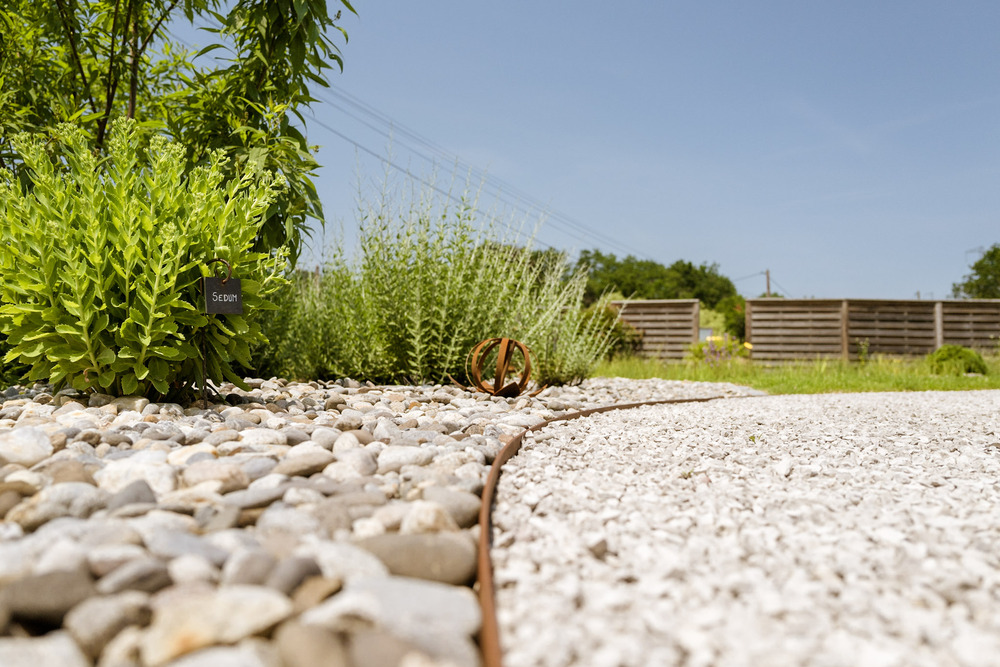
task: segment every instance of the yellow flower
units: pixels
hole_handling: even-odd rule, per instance
[[[743,344],[746,349],[751,349],[753,348],[752,344],[748,342],[744,342]]]

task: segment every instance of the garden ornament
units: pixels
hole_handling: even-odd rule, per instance
[[[471,350],[466,360],[466,376],[472,379],[472,388],[496,396],[511,398],[522,394],[529,383],[531,373],[530,350],[524,343],[508,338],[492,338],[480,342]],[[491,386],[483,380],[482,374],[487,355],[497,348],[497,356],[495,372]],[[504,385],[507,376],[516,372],[510,367],[516,350],[523,356],[524,365],[518,380]],[[544,387],[535,391],[531,396],[537,395]]]

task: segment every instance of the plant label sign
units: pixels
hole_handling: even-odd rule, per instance
[[[214,277],[203,277],[203,284],[205,299],[205,313],[210,314],[243,314],[242,292],[240,279],[234,278],[225,279]]]

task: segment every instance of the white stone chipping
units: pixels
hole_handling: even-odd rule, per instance
[[[634,666],[968,666],[1000,664],[1000,391],[755,397],[617,411],[552,425],[526,439],[523,450],[503,467],[494,514],[494,563],[504,667],[583,665]]]

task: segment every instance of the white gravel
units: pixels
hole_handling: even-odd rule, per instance
[[[506,667],[543,665],[648,666],[768,665],[897,666],[1000,665],[1000,391],[759,397],[631,409],[555,424],[527,439],[523,450],[503,467],[494,514],[494,561],[500,631]]]

